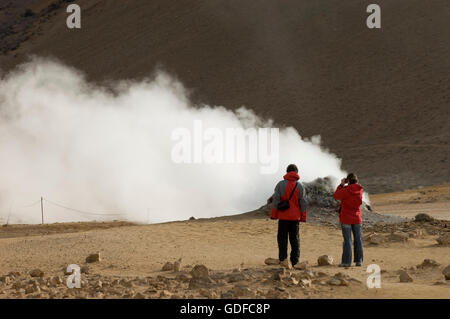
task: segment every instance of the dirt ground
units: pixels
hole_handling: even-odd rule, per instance
[[[378,213],[399,215],[405,217],[412,218],[417,214],[422,213],[426,213],[437,219],[450,220],[450,184],[414,189],[398,192],[372,195],[371,198],[372,204],[374,208]]]
[[[427,235],[411,238],[403,242],[386,242],[379,245],[365,244],[364,267],[338,268],[342,246],[341,232],[337,227],[307,224],[301,224],[301,262],[308,261],[308,270],[282,271],[278,280],[279,265],[269,266],[263,262],[269,257],[277,258],[277,245],[276,240],[277,222],[266,218],[241,218],[226,217],[216,219],[187,221],[148,225],[134,225],[117,222],[84,224],[79,223],[52,225],[7,226],[0,229],[0,298],[217,298],[221,297],[318,298],[450,298],[450,283],[443,278],[442,270],[450,264],[450,247],[437,245],[437,235]],[[101,261],[88,264],[88,273],[82,273],[82,289],[68,289],[65,285],[66,277],[63,270],[70,264],[84,265],[87,255],[100,252]],[[197,264],[205,265],[209,270],[212,283],[189,289],[191,268]],[[370,264],[378,264],[381,269],[382,288],[367,289],[366,282],[368,275],[365,268]],[[385,195],[373,199],[375,207],[383,200],[390,205],[399,204],[406,208],[413,207],[418,204],[397,203],[403,200],[403,195],[395,193],[391,197]],[[166,262],[174,262],[182,258],[180,271],[160,271]],[[334,265],[318,266],[317,260],[322,254],[334,257]],[[399,272],[405,268],[414,281],[403,283],[399,279]],[[337,273],[348,279],[342,285],[329,283]],[[439,265],[426,268],[417,267],[426,259],[434,259]],[[37,268],[43,271],[43,277],[31,278],[28,272]],[[305,276],[312,280],[310,283],[301,281]],[[54,285],[50,283],[59,277]]]

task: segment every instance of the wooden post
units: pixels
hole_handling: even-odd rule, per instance
[[[44,224],[44,217],[43,202],[43,197],[41,197],[41,216],[42,224]]]

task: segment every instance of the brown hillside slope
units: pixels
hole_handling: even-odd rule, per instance
[[[109,79],[138,78],[148,75],[159,65],[177,76],[192,92],[196,101],[233,108],[245,105],[256,110],[261,115],[274,118],[277,125],[294,125],[303,136],[321,134],[324,144],[343,159],[344,168],[358,173],[370,192],[390,191],[416,186],[450,182],[449,160],[450,150],[449,116],[450,50],[450,3],[445,0],[426,1],[418,0],[378,1],[382,9],[382,30],[370,30],[365,27],[366,7],[371,1],[291,0],[276,1],[194,0],[126,0],[77,0],[82,9],[82,30],[68,30],[65,25],[65,1],[61,0],[1,0],[0,5],[1,36],[0,67],[9,70],[25,59],[27,54],[51,55],[86,72],[91,80],[101,81]],[[33,16],[22,17],[26,7],[36,12]]]

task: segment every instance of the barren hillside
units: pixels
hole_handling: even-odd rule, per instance
[[[55,57],[86,72],[91,81],[146,77],[158,66],[177,76],[191,91],[194,101],[234,108],[245,105],[266,117],[273,117],[278,125],[293,125],[304,136],[321,135],[324,145],[343,158],[344,169],[358,172],[370,192],[392,191],[416,186],[450,182],[449,160],[450,150],[449,116],[450,50],[450,4],[447,0],[424,1],[418,0],[378,1],[382,9],[382,30],[369,30],[365,25],[367,1],[311,1],[301,0],[263,1],[211,0],[207,1],[127,0],[75,0],[82,7],[82,30],[70,30],[65,26],[67,0],[0,0],[0,68],[7,71],[33,54]]]

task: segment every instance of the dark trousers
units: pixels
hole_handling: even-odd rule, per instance
[[[287,258],[288,242],[288,237],[291,246],[291,250],[290,259],[293,266],[298,263],[300,255],[299,227],[299,221],[279,220],[278,225],[278,231],[277,238],[279,250],[279,260],[282,261]]]

